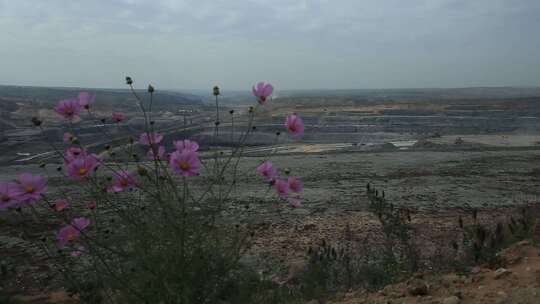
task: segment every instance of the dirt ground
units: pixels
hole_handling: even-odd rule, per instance
[[[441,275],[435,275],[427,273],[417,275],[405,282],[387,286],[383,289],[374,293],[360,293],[352,292],[342,295],[342,299],[332,302],[332,304],[381,304],[385,303],[408,304],[420,303],[441,304],[532,304],[540,303],[540,248],[527,241],[523,241],[501,252],[500,255],[504,262],[505,266],[495,269],[490,269],[482,266],[474,267],[469,274],[460,274],[452,273]],[[424,286],[426,293],[422,295],[411,295],[418,286]]]

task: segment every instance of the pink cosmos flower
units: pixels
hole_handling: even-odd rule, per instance
[[[259,104],[264,104],[269,96],[272,94],[274,89],[272,85],[268,83],[265,84],[264,82],[259,82],[256,87],[254,86],[252,87],[252,91],[253,95],[258,99]]]
[[[0,210],[14,206],[18,203],[19,203],[18,196],[21,194],[18,190],[18,186],[15,182],[1,181],[0,182]]]
[[[289,199],[288,197],[288,202],[290,203],[291,207],[296,208],[302,207],[301,206],[302,200],[299,198],[290,197]]]
[[[125,120],[126,118],[126,116],[120,113],[112,113],[112,120],[116,122],[120,122]]]
[[[96,201],[92,201],[88,202],[86,206],[87,206],[87,208],[92,210],[96,208],[97,206],[97,205]]]
[[[60,199],[56,201],[55,200],[54,207],[55,211],[59,212],[69,207],[69,203],[67,199]]]
[[[66,99],[68,100],[63,100],[59,101],[54,109],[57,113],[67,119],[72,120],[78,117],[80,113],[82,107],[79,103],[78,99]]]
[[[299,177],[289,177],[288,180],[289,187],[291,191],[298,193],[304,192],[303,191],[303,187]]]
[[[170,166],[175,172],[187,177],[197,175],[199,171],[201,164],[197,152],[186,150],[181,152],[176,151],[171,154],[170,161]]]
[[[72,139],[73,139],[73,135],[71,133],[67,132],[63,134],[63,142],[67,144],[71,143]]]
[[[90,224],[90,220],[84,217],[80,217],[72,220],[71,224],[65,226],[60,229],[57,234],[57,239],[59,243],[60,247],[65,247],[66,243],[72,242],[79,238],[81,231],[87,228]]]
[[[157,154],[155,157],[153,149],[149,149],[147,155],[150,160],[164,160],[166,157],[166,150],[164,146],[159,146],[159,148],[157,148]]]
[[[65,247],[66,243],[72,242],[79,238],[80,234],[80,232],[78,229],[71,225],[67,225],[63,227],[57,232],[56,238],[58,242],[60,247]]]
[[[73,226],[80,231],[84,230],[86,228],[90,225],[90,220],[86,218],[82,217],[78,217],[80,218],[74,218],[71,223],[72,227]]]
[[[294,114],[287,117],[285,125],[289,133],[293,136],[301,136],[304,132],[304,124],[302,120],[298,115]]]
[[[90,104],[94,102],[95,100],[95,95],[91,94],[87,92],[80,92],[78,96],[78,102],[80,106],[86,108],[84,109],[89,109]]]
[[[141,144],[149,146],[151,145],[160,143],[164,136],[157,133],[150,133],[144,132],[140,134],[140,136],[139,140]]]
[[[270,181],[274,180],[277,176],[277,170],[276,170],[271,162],[267,161],[258,166],[256,170],[261,174],[262,174],[265,179],[265,180]]]
[[[67,167],[68,175],[74,178],[82,179],[91,176],[99,166],[99,158],[94,154],[87,155],[83,154],[83,155],[73,159],[68,163]]]
[[[82,148],[74,147],[70,147],[65,150],[64,157],[64,163],[67,164],[78,158],[82,158],[86,156],[88,154]]]
[[[186,140],[181,140],[173,141],[173,145],[175,146],[176,150],[180,152],[185,151],[189,151],[194,152],[198,151],[199,147],[198,143],[197,142],[185,139]]]
[[[285,198],[288,196],[289,190],[289,185],[287,181],[279,179],[278,178],[275,182],[275,186],[277,193],[280,197]]]
[[[47,189],[47,182],[46,178],[40,175],[35,175],[28,173],[23,173],[18,176],[16,181],[17,185],[18,198],[19,202],[29,203],[33,203],[41,199],[42,195]]]
[[[109,191],[114,192],[121,192],[126,190],[130,190],[136,187],[137,186],[137,182],[135,177],[133,173],[131,173],[126,170],[117,171],[114,177],[114,182],[113,186],[109,189]]]

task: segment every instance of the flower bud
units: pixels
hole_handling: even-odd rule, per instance
[[[32,120],[32,122],[35,126],[39,126],[43,123],[42,122],[39,118],[35,117],[32,117],[31,122]]]
[[[152,85],[148,85],[148,91],[149,93],[153,93],[155,90],[153,86]]]
[[[218,86],[214,86],[213,89],[213,95],[216,96],[220,95],[220,90]]]
[[[141,176],[146,176],[148,172],[147,171],[144,167],[140,166],[138,166],[137,169],[138,174]]]
[[[133,81],[131,77],[127,76],[126,77],[126,84],[128,85],[132,85],[133,83]]]

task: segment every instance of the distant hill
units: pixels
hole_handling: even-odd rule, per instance
[[[408,102],[413,101],[417,102],[456,101],[482,100],[495,99],[507,99],[540,98],[540,87],[470,87],[466,88],[423,88],[401,89],[323,89],[301,90],[276,90],[273,95],[275,103],[289,102],[293,99],[301,104],[303,100],[310,104],[314,103],[313,97],[320,99],[322,105],[330,103],[342,104],[347,101],[355,103],[365,104],[367,102]],[[255,101],[250,90],[231,90],[233,91],[222,90],[220,101],[229,105],[238,105],[251,104]],[[214,98],[209,90],[188,90],[187,92],[200,97],[207,103],[214,103]]]
[[[540,87],[472,87],[468,88],[429,88],[407,89],[364,89],[342,90],[295,90],[281,91],[276,95],[281,98],[284,97],[350,97],[363,98],[367,100],[374,100],[415,101],[445,99],[443,100],[454,99],[498,99],[515,98],[540,97]]]
[[[80,91],[86,91],[96,95],[96,105],[103,109],[110,108],[119,108],[126,107],[130,108],[134,107],[136,100],[131,92],[126,89],[98,89],[76,88],[39,87],[19,86],[4,86],[0,85],[0,101],[3,107],[7,107],[9,102],[28,103],[38,106],[52,106],[59,100],[77,96]],[[196,95],[170,91],[162,91],[156,90],[153,103],[155,109],[166,108],[184,105],[202,105],[202,99]],[[149,94],[144,90],[140,90],[136,92],[144,98],[148,98]]]

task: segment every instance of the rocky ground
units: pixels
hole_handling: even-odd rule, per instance
[[[445,274],[419,273],[402,283],[387,286],[378,292],[366,293],[352,291],[343,295],[341,299],[330,302],[334,304],[409,304],[418,303],[441,304],[518,304],[535,304],[540,302],[540,248],[528,241],[522,241],[506,249],[499,253],[504,265],[493,270],[482,265],[472,268],[470,272],[462,274],[452,273]],[[312,304],[318,301],[311,301]]]
[[[521,211],[514,208],[498,208],[479,212],[475,221],[471,214],[456,210],[451,210],[436,214],[414,214],[410,221],[416,232],[415,244],[422,249],[422,271],[397,284],[389,285],[378,291],[370,292],[355,288],[346,293],[338,293],[330,303],[335,304],[363,303],[367,304],[410,303],[448,304],[457,303],[512,303],[535,304],[540,296],[540,248],[531,241],[522,241],[500,252],[498,266],[480,265],[458,273],[441,271],[439,267],[461,253],[452,250],[450,243],[453,239],[460,242],[460,230],[457,218],[462,217],[465,226],[475,223],[481,223],[488,227],[498,222],[506,222],[512,215],[517,219]],[[376,246],[383,242],[379,224],[375,216],[367,212],[352,212],[344,214],[316,214],[300,217],[285,217],[280,220],[262,221],[255,226],[255,236],[248,256],[257,260],[263,275],[276,282],[293,286],[298,282],[297,278],[305,271],[308,247],[316,247],[323,240],[333,245],[343,242],[345,228],[353,236],[348,241],[361,246]],[[12,294],[17,303],[33,304],[46,303],[66,304],[77,302],[58,287],[44,285],[48,280],[32,281],[28,272],[15,272],[12,278],[18,283],[26,286],[23,292],[12,284],[1,289],[4,294]],[[32,262],[34,275],[47,269],[42,261],[34,259],[25,263]],[[531,206],[528,212],[538,215],[540,210],[539,206]],[[281,274],[275,270],[264,274],[277,265],[283,265]],[[316,299],[309,304],[323,304]],[[29,256],[21,252],[21,260]],[[537,229],[535,236],[540,236],[540,229]],[[356,254],[362,254],[360,249]]]

